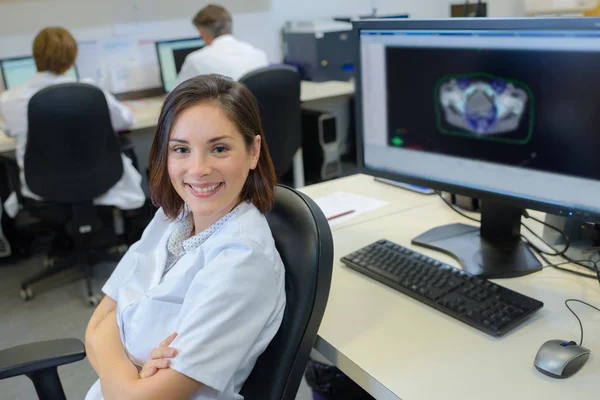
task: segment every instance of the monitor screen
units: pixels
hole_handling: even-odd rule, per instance
[[[360,42],[359,106],[362,111],[359,119],[360,161],[367,172],[398,180],[405,180],[484,199],[502,197],[518,205],[591,221],[600,219],[600,113],[598,108],[600,103],[600,24],[583,19],[550,20],[495,20],[478,22],[447,20],[442,22],[428,21],[359,22],[356,26]]]
[[[32,57],[22,57],[20,58],[15,58],[0,60],[0,68],[1,70],[5,88],[10,89],[22,84],[26,82],[30,79],[38,72],[34,61]],[[74,66],[66,72],[65,75],[72,77],[77,80],[78,78],[76,67]]]
[[[178,75],[187,56],[189,54],[204,47],[205,43],[201,38],[190,38],[184,39],[155,42],[160,66],[163,87],[166,93],[170,92],[176,85]]]

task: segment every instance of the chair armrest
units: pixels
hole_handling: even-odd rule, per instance
[[[58,366],[78,361],[86,357],[85,348],[82,342],[77,339],[60,339],[33,343],[17,346],[6,349],[0,351],[0,380],[20,375],[31,373],[49,368],[54,368]]]

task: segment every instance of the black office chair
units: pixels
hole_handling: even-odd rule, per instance
[[[285,186],[278,186],[276,190],[276,200],[274,208],[266,215],[277,247],[285,266],[286,282],[286,307],[281,327],[265,351],[260,357],[241,391],[246,400],[294,400],[297,392],[327,304],[331,280],[333,260],[333,239],[327,220],[316,204],[307,196]],[[86,355],[82,344],[77,338],[60,341],[42,342],[15,347],[0,351],[0,380],[20,375],[27,375],[33,382],[40,399],[64,399],[64,393],[56,371],[57,366],[82,359]]]
[[[112,207],[94,207],[93,199],[106,192],[119,181],[123,173],[120,147],[111,125],[109,109],[104,93],[96,86],[80,83],[68,83],[49,87],[35,94],[30,100],[28,108],[28,137],[24,161],[25,180],[31,191],[45,200],[39,201],[23,197],[24,210],[49,226],[53,234],[53,243],[45,263],[45,270],[21,283],[21,297],[27,301],[34,295],[30,285],[71,267],[80,266],[84,273],[88,294],[88,301],[92,306],[99,301],[93,296],[91,283],[92,267],[98,260],[100,254],[95,250],[104,249],[120,244],[112,225]]]
[[[302,145],[301,108],[300,109],[301,80],[300,76],[294,68],[287,66],[273,66],[259,69],[244,75],[239,81],[248,87],[258,100],[264,133],[275,168],[277,176],[281,177],[291,169],[294,155]]]
[[[322,212],[309,197],[285,186],[277,186],[276,197],[275,207],[266,215],[278,250],[285,265],[286,281],[286,308],[282,324],[278,332],[263,354],[259,358],[256,365],[241,391],[246,400],[294,400],[315,341],[328,299],[333,265],[333,240],[329,224]]]

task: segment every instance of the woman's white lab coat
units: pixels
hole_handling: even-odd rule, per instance
[[[50,86],[63,83],[75,82],[74,78],[63,75],[58,75],[48,72],[40,72],[27,82],[13,89],[0,93],[0,114],[8,135],[15,138],[17,142],[16,149],[16,160],[20,169],[21,189],[23,196],[36,199],[41,199],[27,187],[24,175],[24,157],[27,140],[27,110],[29,101],[34,94],[43,89]],[[140,207],[144,204],[145,196],[141,186],[142,177],[132,164],[129,158],[122,155],[124,171],[121,180],[106,193],[95,199],[94,204],[114,206],[123,209],[135,209]],[[108,92],[104,91],[109,108],[112,125],[115,131],[121,131],[130,128],[134,121],[134,116],[131,110],[118,101]],[[94,84],[93,80],[83,79],[82,83]]]
[[[238,400],[242,398],[238,393],[260,355],[277,332],[281,323],[285,306],[284,268],[265,217],[251,203],[242,203],[239,210],[201,245],[183,255],[163,277],[167,255],[167,243],[178,222],[167,220],[161,208],[144,232],[142,237],[125,255],[102,290],[117,302],[117,320],[125,350],[134,364],[141,367],[161,341],[174,332],[179,333],[171,346],[178,349],[176,357],[172,359],[171,368],[204,384],[191,400]],[[99,400],[103,398],[98,380],[87,394],[86,400]]]

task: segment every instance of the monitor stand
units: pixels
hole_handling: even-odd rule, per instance
[[[481,203],[481,228],[459,223],[436,227],[413,239],[412,244],[439,251],[454,257],[468,273],[486,278],[506,278],[522,276],[541,270],[541,264],[521,239],[520,234],[522,209],[496,202],[486,201]]]

